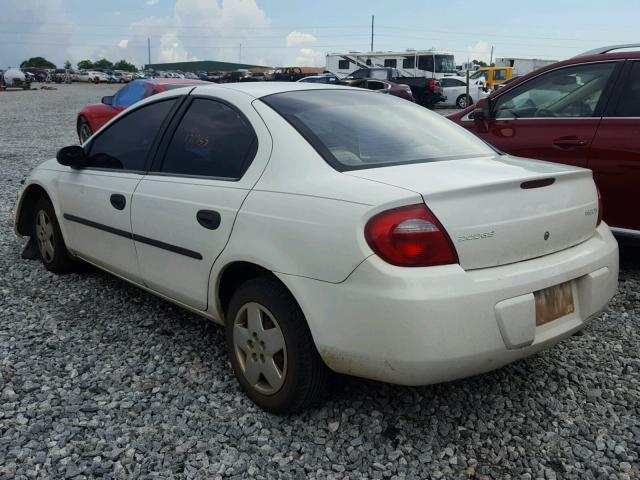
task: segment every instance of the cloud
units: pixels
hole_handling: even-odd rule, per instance
[[[272,64],[277,64],[276,57],[261,46],[261,36],[269,35],[271,22],[264,11],[257,5],[256,0],[176,0],[172,14],[164,17],[148,17],[130,25],[131,41],[129,45],[139,45],[137,56],[146,61],[146,48],[147,36],[151,42],[151,63],[185,61],[197,58],[234,62],[257,63],[257,58],[264,58]]]
[[[17,66],[25,59],[36,56],[43,56],[58,65],[62,65],[70,56],[70,49],[75,26],[65,15],[61,0],[51,0],[44,2],[40,0],[2,0],[1,12],[3,37],[0,43],[0,58],[2,62],[1,68],[6,68],[10,66]],[[43,30],[47,32],[46,36],[42,35]]]
[[[317,38],[313,35],[308,33],[293,31],[286,36],[287,46],[290,47],[295,46],[306,45],[317,42]]]
[[[325,55],[321,52],[316,51],[310,48],[301,48],[298,53],[295,59],[295,64],[298,66],[323,66],[325,62]]]
[[[129,39],[122,39],[118,44],[119,47],[123,49],[126,49],[128,46]]]
[[[491,46],[485,41],[479,41],[474,45],[468,47],[468,54],[470,60],[479,60],[484,62],[489,63],[491,55]]]
[[[153,6],[159,3],[157,2],[160,0],[147,0],[146,3],[146,4],[150,6]]]

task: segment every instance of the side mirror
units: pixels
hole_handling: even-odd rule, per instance
[[[484,133],[488,132],[488,123],[490,119],[491,113],[491,99],[485,98],[486,99],[481,99],[476,102],[474,111],[473,112],[473,118],[475,125],[476,131],[480,133]]]
[[[113,103],[113,96],[103,96],[100,103],[111,106]]]
[[[76,169],[81,168],[85,166],[87,161],[86,153],[82,147],[77,145],[73,145],[62,148],[58,151],[56,157],[57,161],[62,165],[69,166]]]

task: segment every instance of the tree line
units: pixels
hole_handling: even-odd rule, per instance
[[[115,70],[120,70],[132,72],[136,72],[139,68],[123,59],[114,63],[104,58],[96,61],[87,60],[82,60],[77,63],[77,68],[80,70],[102,69]],[[20,64],[20,68],[26,68],[30,67],[34,68],[51,69],[57,68],[55,64],[42,57],[33,57],[24,61]],[[64,64],[64,69],[70,69],[72,66],[71,62],[67,60]]]

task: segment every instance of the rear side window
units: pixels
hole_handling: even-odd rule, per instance
[[[175,98],[149,104],[137,109],[123,117],[117,120],[101,133],[91,142],[88,163],[89,167],[102,168],[120,170],[143,171],[148,154],[161,127],[175,103]]]
[[[339,60],[338,63],[338,69],[343,70],[347,70],[350,68],[350,64],[349,60]]]
[[[263,101],[285,118],[323,157],[335,169],[342,171],[411,163],[421,163],[462,158],[497,155],[495,151],[472,134],[441,116],[411,102],[391,96],[354,89],[338,90],[311,90],[286,92],[263,97]]]
[[[181,175],[213,177],[227,179],[239,179],[244,173],[257,152],[257,138],[253,129],[245,118],[237,111],[219,101],[197,98],[192,102],[176,130],[170,143],[161,168],[161,172]]]
[[[633,62],[633,63],[625,84],[621,89],[620,98],[614,116],[617,117],[640,117],[640,61]]]
[[[395,68],[397,67],[397,60],[395,59],[385,59],[384,62],[384,67],[388,67]]]

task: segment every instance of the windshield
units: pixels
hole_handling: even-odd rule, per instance
[[[435,55],[436,67],[436,72],[441,73],[456,73],[455,62],[453,55]]]
[[[295,127],[324,158],[327,162],[339,171],[370,168],[409,163],[420,163],[492,155],[497,153],[472,134],[441,116],[411,102],[391,96],[355,90],[310,90],[286,92],[265,97],[261,100],[274,109]]]
[[[470,78],[476,80],[482,78],[484,78],[486,81],[488,78],[488,71],[486,70],[479,70],[470,76]]]

